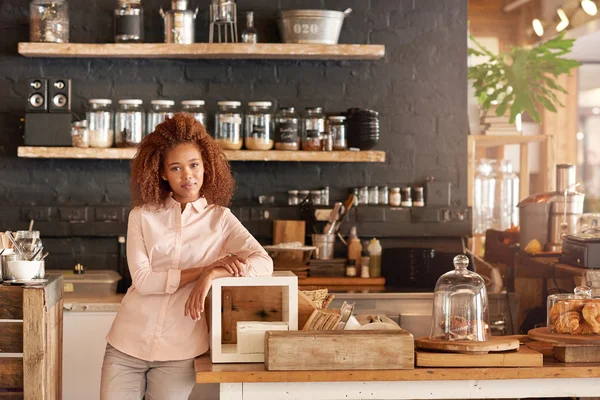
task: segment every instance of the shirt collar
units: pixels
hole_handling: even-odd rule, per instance
[[[192,205],[196,210],[196,211],[201,212],[208,205],[207,200],[203,197],[201,197],[195,201],[191,203]],[[168,210],[176,204],[180,204],[175,200],[173,198],[172,192],[167,198],[165,201],[165,208]]]

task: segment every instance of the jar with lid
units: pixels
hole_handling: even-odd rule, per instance
[[[181,107],[182,111],[192,114],[196,120],[202,124],[206,129],[207,115],[204,107],[205,101],[203,100],[185,100],[181,102]]]
[[[275,148],[278,150],[298,150],[300,145],[299,126],[299,117],[294,107],[288,107],[286,108],[281,108],[276,115],[275,120]]]
[[[378,188],[379,187],[375,186],[373,187],[369,187],[368,190],[368,204],[375,205],[377,205],[379,201],[379,193]]]
[[[119,109],[116,114],[115,129],[115,142],[117,147],[137,147],[140,143],[144,135],[144,118],[143,101],[140,99],[123,99],[119,101]]]
[[[302,128],[302,150],[311,151],[321,151],[321,136],[325,131],[325,116],[321,107],[311,107],[306,109],[306,115],[303,119]]]
[[[573,293],[562,293],[549,295],[547,298],[547,326],[551,332],[574,335],[589,335],[594,333],[600,333],[594,315],[587,310],[595,309],[600,303],[599,299],[592,299],[591,288],[584,286],[579,286],[575,288]],[[594,321],[590,321],[593,317]]]
[[[388,205],[389,203],[389,191],[387,186],[382,186],[378,187],[378,204],[384,205]]]
[[[69,43],[69,20],[68,5],[66,0],[33,0],[30,4],[30,42],[42,42],[65,43]]]
[[[468,270],[469,260],[466,256],[461,254],[453,258],[454,270],[443,274],[437,281],[434,292],[433,313],[433,318],[429,339],[485,341],[491,338],[489,323],[488,298],[485,283],[482,277],[476,273]]]
[[[414,190],[415,194],[413,204],[414,207],[424,207],[425,205],[423,187],[415,187]]]
[[[299,203],[299,201],[298,190],[289,190],[288,193],[288,205],[298,205]]]
[[[147,114],[146,133],[147,134],[153,133],[157,126],[164,121],[167,117],[169,118],[173,116],[175,111],[174,106],[175,102],[171,100],[152,100],[150,110]]]
[[[322,205],[328,206],[329,204],[329,199],[330,195],[329,190],[330,192],[328,185],[321,190],[322,194]]]
[[[240,109],[241,103],[238,101],[220,101],[217,103],[219,108],[215,116],[215,140],[224,150],[237,150],[241,149],[243,144],[242,129],[242,114]]]
[[[298,195],[299,196],[298,199],[300,203],[310,196],[310,191],[308,190],[299,190]]]
[[[273,130],[273,121],[271,109],[272,103],[269,101],[257,101],[248,103],[249,110],[245,116],[245,122],[244,126],[245,132],[245,147],[250,150],[268,150],[272,149],[274,145]]]
[[[400,207],[401,205],[401,198],[400,189],[399,187],[395,187],[390,189],[389,202],[390,206],[396,207]]]
[[[333,145],[333,151],[342,151],[347,150],[348,144],[347,146],[346,129],[345,123],[346,117],[344,116],[330,116],[328,119],[328,129]]]
[[[114,11],[114,21],[115,43],[143,43],[143,29],[144,25],[143,20],[143,8],[140,0],[118,0],[118,4]]]
[[[85,148],[89,147],[89,134],[87,128],[87,120],[81,121],[76,121],[72,123],[71,133],[72,141],[72,146],[75,147]]]
[[[366,186],[359,188],[359,204],[363,204],[365,205],[369,204],[369,188]]]
[[[311,190],[310,192],[310,196],[311,200],[314,205],[322,205],[322,194],[321,190]]]
[[[17,231],[14,236],[16,244],[19,246],[20,251],[18,254],[21,259],[25,259],[30,260],[34,256],[42,257],[40,254],[36,255],[43,246],[40,237],[40,231],[24,231]]]
[[[403,187],[401,190],[402,199],[401,202],[401,206],[404,207],[412,207],[411,187]]]
[[[108,99],[90,99],[88,103],[88,109],[86,113],[86,117],[88,125],[89,145],[94,148],[108,148],[113,146],[114,140],[114,114],[112,108],[112,100]]]

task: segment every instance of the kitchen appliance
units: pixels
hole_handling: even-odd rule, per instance
[[[198,7],[194,10],[187,10],[188,0],[171,0],[171,10],[163,11],[162,6],[160,9],[160,14],[164,21],[164,27],[165,43],[187,44],[191,44],[195,42],[195,21],[198,11]]]
[[[71,80],[63,78],[50,78],[48,82],[48,100],[49,112],[70,112],[71,108]]]
[[[283,43],[327,44],[337,44],[344,19],[353,9],[348,8],[343,12],[331,10],[291,10],[281,11],[278,20],[279,29]]]
[[[48,96],[48,80],[45,78],[29,78],[27,86],[27,99],[26,112],[48,112],[48,104],[47,100]]]
[[[593,233],[582,233],[570,235],[570,234],[563,236],[562,251],[560,258],[560,262],[585,268],[600,268],[600,232],[597,231]]]
[[[556,191],[536,194],[530,196],[519,203],[520,237],[520,244],[523,249],[533,240],[537,240],[546,251],[555,252],[561,251],[564,234],[578,234],[579,220],[583,212],[583,204],[585,195],[576,191],[575,166],[570,164],[561,164],[556,166]]]
[[[71,130],[71,113],[53,113],[27,112],[25,117],[24,142],[26,146],[56,146],[63,147],[72,145]]]
[[[209,9],[210,14],[209,35],[209,42],[214,43],[214,34],[215,26],[217,29],[217,37],[219,43],[226,43],[228,42],[237,43],[237,6],[234,0],[212,0]]]

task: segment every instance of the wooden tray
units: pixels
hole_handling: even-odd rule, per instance
[[[543,367],[543,355],[540,353],[522,344],[517,351],[513,351],[484,354],[468,354],[444,353],[421,350],[417,350],[415,353],[417,367],[519,367]]]
[[[593,345],[600,345],[600,335],[577,335],[563,334],[551,332],[550,328],[546,327],[541,328],[536,328],[529,331],[528,336],[532,339],[538,341],[548,342],[556,344],[570,344]]]
[[[421,349],[434,350],[448,352],[472,354],[486,354],[489,352],[495,352],[515,350],[519,349],[519,340],[511,337],[494,337],[490,340],[482,342],[463,340],[452,341],[439,339],[430,339],[425,337],[415,339],[415,346]]]

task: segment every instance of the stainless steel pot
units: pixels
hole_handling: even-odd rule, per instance
[[[349,8],[343,12],[328,10],[291,10],[281,11],[278,21],[279,30],[284,43],[325,44],[337,44],[345,16],[349,14],[352,10]]]
[[[187,0],[172,0],[172,10],[164,11],[160,8],[160,14],[164,20],[165,43],[190,44],[195,43],[195,20],[197,15],[198,9],[192,10],[187,10]]]

